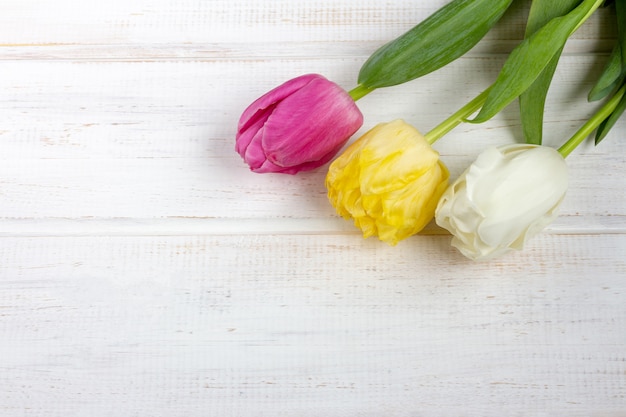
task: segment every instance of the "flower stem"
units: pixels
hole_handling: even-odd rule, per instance
[[[426,134],[425,138],[431,145],[450,131],[462,122],[469,116],[482,107],[491,88],[489,87],[460,109],[438,125]]]
[[[566,143],[564,143],[557,151],[565,158],[581,143],[605,120],[609,117],[616,108],[625,94],[626,92],[626,83],[618,90],[616,94],[599,109]]]
[[[347,93],[352,97],[352,98],[355,102],[356,101],[375,90],[375,88],[369,88],[359,84],[354,88]]]

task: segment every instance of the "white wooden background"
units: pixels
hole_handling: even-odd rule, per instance
[[[363,240],[350,223],[338,218],[324,196],[324,169],[296,176],[252,174],[233,150],[237,118],[250,101],[276,85],[303,73],[319,72],[348,89],[355,85],[358,69],[372,51],[434,12],[447,0],[422,1],[336,0],[55,0],[0,0],[0,416],[186,416],[559,416],[626,417],[626,124],[622,120],[599,148],[587,142],[569,157],[572,184],[559,219],[524,251],[487,263],[471,263],[449,247],[450,237],[433,228],[392,248],[376,240]],[[470,54],[442,70],[405,85],[375,92],[358,102],[366,118],[361,133],[380,122],[403,118],[426,132],[492,82],[506,55],[523,34],[528,1],[518,0],[493,32]],[[598,106],[584,102],[588,90],[604,64],[616,33],[610,11],[601,9],[569,42],[549,96],[545,144],[558,147]],[[435,145],[455,177],[485,146],[521,141],[517,110],[514,104],[485,125],[462,125]]]

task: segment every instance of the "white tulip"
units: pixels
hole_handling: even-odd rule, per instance
[[[522,249],[525,243],[542,230],[557,217],[558,208],[564,198],[568,185],[567,166],[563,157],[554,148],[525,144],[516,144],[497,148],[493,147],[482,152],[475,161],[443,194],[436,210],[436,223],[453,234],[452,245],[458,249],[467,257],[474,260],[490,259],[503,254],[512,249]]]

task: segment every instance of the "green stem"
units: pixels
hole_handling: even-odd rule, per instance
[[[491,88],[489,87],[460,109],[438,125],[425,135],[425,139],[432,145],[436,141],[442,137],[462,122],[466,120],[466,118],[481,108],[484,103]]]
[[[617,93],[598,110],[574,135],[558,149],[558,152],[565,158],[597,128],[603,121],[609,117],[619,104],[626,91],[626,84],[620,88]]]
[[[354,88],[347,93],[352,97],[352,98],[355,102],[356,101],[375,90],[375,88],[369,88],[359,84]]]

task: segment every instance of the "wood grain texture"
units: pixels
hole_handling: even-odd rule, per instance
[[[623,354],[624,302],[624,235],[592,236],[542,235],[531,249],[494,264],[472,263],[448,248],[448,237],[415,237],[393,248],[347,236],[255,236],[235,237],[0,238],[0,253],[5,261],[0,272],[12,271],[12,277],[0,283],[1,328],[8,337],[2,345],[0,386],[5,412],[26,415],[106,415],[122,409],[125,415],[357,415],[539,415],[584,415],[581,410],[620,412],[626,392],[623,384],[626,367]]]
[[[297,176],[253,175],[233,150],[237,118],[248,103],[277,84],[302,73],[319,72],[348,89],[354,86],[358,69],[370,53],[433,12],[447,0],[416,1],[290,0],[138,0],[84,1],[0,0],[0,287],[0,415],[12,417],[199,416],[421,416],[626,417],[626,160],[625,121],[619,122],[598,148],[587,142],[568,158],[571,186],[558,219],[525,250],[485,264],[469,262],[449,246],[450,237],[434,226],[392,248],[374,239],[364,240],[350,222],[338,218],[326,200],[323,169]],[[489,85],[521,35],[529,1],[518,1],[480,45],[451,66],[405,85],[377,91],[358,102],[366,121],[356,136],[378,123],[401,117],[426,132]],[[545,142],[558,147],[598,108],[584,99],[609,54],[616,32],[610,9],[601,9],[568,43],[548,99]],[[484,147],[522,140],[517,110],[514,104],[485,125],[461,125],[434,146],[456,177]]]

